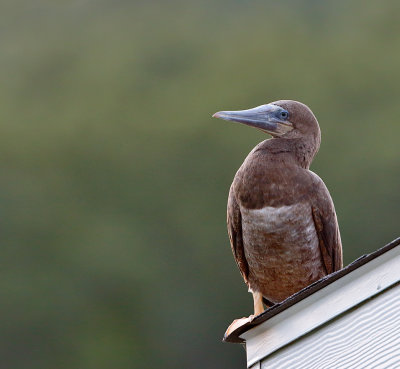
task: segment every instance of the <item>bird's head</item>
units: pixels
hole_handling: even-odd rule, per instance
[[[255,107],[251,109],[236,111],[221,111],[214,114],[213,117],[225,120],[237,122],[257,128],[269,134],[274,138],[286,138],[290,139],[297,138],[302,138],[314,141],[319,147],[320,137],[320,129],[316,118],[310,109],[304,104],[297,101],[289,100],[280,100],[271,103]]]

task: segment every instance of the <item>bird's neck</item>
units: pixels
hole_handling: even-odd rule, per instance
[[[298,166],[305,169],[309,169],[312,161],[319,148],[319,142],[315,142],[315,140],[306,140],[299,138],[288,139],[280,138],[275,138],[265,141],[268,142],[268,150],[271,155],[271,159],[275,161],[280,161],[290,164]]]

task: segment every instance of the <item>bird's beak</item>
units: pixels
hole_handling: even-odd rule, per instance
[[[251,109],[236,111],[221,111],[214,114],[213,117],[225,120],[237,122],[257,128],[275,137],[281,136],[293,129],[293,125],[288,120],[288,115],[286,118],[282,118],[281,111],[287,111],[279,106],[271,104],[265,104]]]

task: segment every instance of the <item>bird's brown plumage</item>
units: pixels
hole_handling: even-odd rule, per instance
[[[323,181],[308,169],[320,146],[320,129],[315,116],[307,106],[289,99],[268,104],[285,109],[289,114],[288,122],[292,129],[260,143],[251,151],[236,174],[230,189],[228,200],[227,215],[228,232],[234,257],[245,281],[251,291],[261,293],[264,298],[272,303],[277,303],[311,283],[330,273],[342,268],[342,248],[338,224],[332,199]]]

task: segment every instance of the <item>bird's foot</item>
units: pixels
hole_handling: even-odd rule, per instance
[[[263,298],[262,293],[258,292],[252,292],[254,303],[254,309],[253,320],[254,318],[254,317],[259,315],[264,312]],[[251,317],[250,315],[249,319]]]
[[[226,331],[224,336],[226,337],[230,335],[232,332],[246,324],[251,322],[260,314],[251,314],[250,316],[246,317],[239,318],[234,320],[229,326]]]
[[[253,321],[256,316],[258,316],[258,314],[251,314],[248,318],[250,322]]]
[[[254,314],[251,315],[247,317],[244,317],[237,319],[234,320],[227,329],[225,333],[225,337],[229,336],[232,332],[244,325],[251,322],[257,317],[264,312],[263,299],[262,301],[263,295],[259,292],[252,292],[254,301]]]
[[[236,319],[230,324],[225,333],[225,337],[229,336],[232,332],[239,328],[247,323],[251,322],[254,318],[254,315],[250,315],[249,317],[244,317],[237,319]]]

